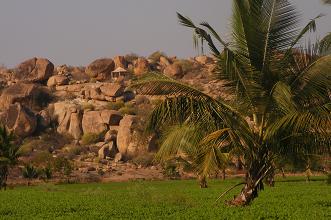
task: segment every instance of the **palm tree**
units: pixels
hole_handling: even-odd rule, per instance
[[[0,129],[0,191],[2,188],[6,189],[6,184],[8,176],[9,168],[11,166],[15,165],[19,156],[18,149],[19,151],[19,146],[13,145],[14,138],[13,134],[8,132],[5,126],[1,126]]]
[[[241,192],[229,204],[238,206],[248,204],[258,196],[258,192],[264,188],[263,181],[274,169],[274,160],[283,155],[296,152],[300,149],[305,149],[305,152],[317,153],[330,150],[331,143],[331,116],[330,112],[331,106],[329,94],[331,87],[331,56],[322,56],[324,47],[319,47],[319,42],[304,47],[297,45],[305,34],[316,29],[316,18],[310,21],[302,30],[298,29],[299,15],[292,4],[286,0],[233,0],[232,39],[226,42],[208,23],[204,22],[197,26],[188,18],[178,14],[180,23],[194,30],[195,43],[206,41],[218,63],[217,77],[226,81],[226,85],[235,95],[234,102],[236,106],[219,98],[215,99],[193,87],[171,79],[160,74],[154,73],[144,77],[133,86],[138,93],[147,95],[164,96],[163,102],[158,105],[152,113],[149,124],[150,128],[157,129],[176,123],[195,127],[206,133],[200,144],[200,153],[197,161],[202,172],[208,171],[207,167],[217,163],[215,152],[240,152],[246,175]],[[217,45],[221,45],[224,50],[221,52]]]

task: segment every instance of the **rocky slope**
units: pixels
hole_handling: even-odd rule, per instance
[[[145,166],[153,165],[151,159],[146,158],[141,160],[145,155],[149,155],[157,150],[157,134],[144,134],[144,124],[147,119],[148,112],[152,110],[155,102],[151,98],[138,95],[127,89],[134,79],[149,71],[159,71],[166,75],[197,87],[216,98],[220,94],[224,94],[223,98],[228,99],[228,92],[222,89],[222,82],[213,78],[215,63],[212,58],[204,56],[183,60],[172,57],[160,56],[148,59],[131,55],[97,59],[86,67],[75,67],[64,65],[55,67],[50,61],[44,58],[33,58],[23,62],[13,69],[1,68],[0,73],[1,94],[0,99],[0,122],[19,137],[24,154],[22,161],[39,165],[47,164],[49,158],[65,157],[75,162],[75,170],[85,172],[96,171],[96,169],[87,167],[117,166],[120,161],[128,161],[132,164],[135,159],[140,157],[141,163]],[[44,140],[46,136],[58,136],[57,141],[50,138]],[[135,163],[133,171],[140,165]]]

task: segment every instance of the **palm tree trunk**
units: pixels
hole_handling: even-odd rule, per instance
[[[222,169],[222,180],[225,180],[226,176],[226,172],[225,169]]]
[[[205,176],[201,176],[199,175],[198,177],[200,188],[208,188],[207,181],[206,182],[206,177]]]
[[[8,166],[4,165],[5,166],[1,166],[0,169],[0,191],[3,187],[5,191],[6,189],[6,184],[8,176]]]

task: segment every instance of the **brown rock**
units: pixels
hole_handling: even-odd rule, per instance
[[[37,119],[35,115],[27,108],[18,103],[15,104],[11,105],[10,105],[6,111],[4,113],[1,118],[1,122],[6,126],[8,130],[13,131],[17,136],[22,137],[26,137],[32,134],[36,130],[37,126]]]
[[[116,163],[123,160],[123,157],[121,153],[117,153],[115,156],[114,161]]]
[[[171,61],[169,60],[167,60],[169,59],[163,56],[161,56],[160,59],[160,65],[162,66],[166,66],[171,65]]]
[[[3,109],[8,108],[9,105],[17,102],[32,108],[35,105],[39,105],[42,100],[38,100],[38,99],[45,91],[40,87],[34,84],[17,83],[11,86],[10,86],[4,90],[0,97],[0,108]]]
[[[118,84],[106,83],[108,84],[103,84],[100,88],[101,92],[106,96],[113,97],[118,97],[123,95],[125,89],[124,86]]]
[[[42,83],[47,81],[49,77],[53,75],[54,66],[49,60],[42,58],[35,58],[34,56],[34,58],[27,60],[20,64],[17,68],[16,74],[15,74],[17,79],[20,80],[27,82],[38,82]]]
[[[93,133],[98,134],[106,130],[110,126],[114,125],[118,125],[122,117],[117,111],[111,110],[103,110],[101,111],[89,111],[84,113],[82,123],[83,132],[86,133]]]
[[[114,56],[115,68],[115,69],[119,67],[126,68],[127,68],[127,62],[124,56],[116,56],[115,58]]]
[[[66,76],[62,75],[57,75],[50,77],[47,82],[47,86],[52,87],[52,86],[56,86],[67,85],[69,82],[68,78]]]
[[[128,153],[129,146],[131,142],[132,138],[132,132],[133,126],[135,122],[136,117],[134,116],[129,115],[125,115],[121,121],[120,122],[117,137],[117,147],[119,151],[122,155],[127,155]]]
[[[86,72],[90,77],[100,79],[98,80],[103,80],[111,77],[111,73],[114,69],[115,68],[115,64],[113,60],[111,59],[105,58],[101,58],[103,59],[98,59],[94,61],[86,68]]]
[[[135,61],[134,68],[134,74],[139,76],[140,75],[141,75],[149,71],[149,65],[148,61],[144,58],[139,58]]]
[[[209,63],[213,62],[213,59],[207,56],[197,56],[199,57],[195,57],[195,60],[199,63],[203,65],[205,65]]]
[[[82,135],[82,131],[81,124],[82,118],[80,113],[71,113],[70,120],[69,128],[68,129],[68,133],[76,140],[80,139]]]
[[[38,127],[42,129],[45,128],[49,127],[51,122],[51,118],[47,109],[43,109],[45,110],[40,111],[37,116],[38,120]]]
[[[184,76],[183,71],[181,66],[177,64],[173,64],[168,66],[164,69],[164,74],[171,77],[176,78],[182,78]]]

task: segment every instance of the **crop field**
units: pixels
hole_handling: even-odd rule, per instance
[[[321,177],[312,182],[306,183],[303,177],[280,179],[273,188],[267,187],[250,206],[240,208],[224,206],[224,200],[229,200],[241,187],[231,192],[217,203],[214,202],[220,194],[228,188],[241,181],[240,179],[232,179],[224,181],[216,180],[210,181],[208,189],[200,189],[196,181],[192,180],[160,181],[151,182],[147,181],[137,181],[121,183],[105,183],[60,185],[46,184],[28,187],[19,187],[0,192],[0,219],[331,219],[331,188]]]

